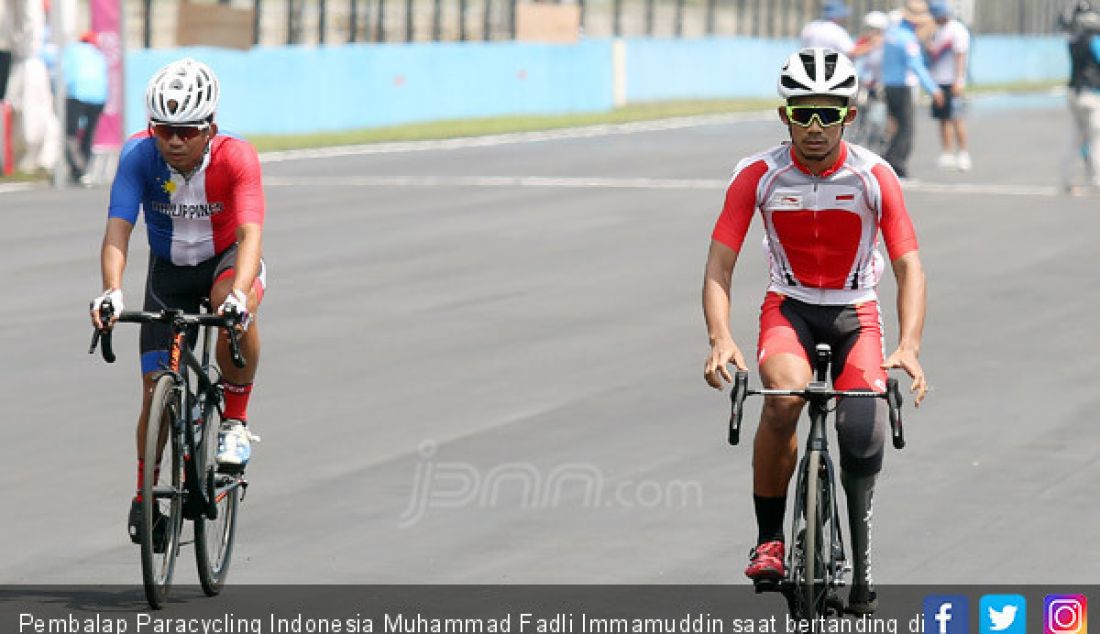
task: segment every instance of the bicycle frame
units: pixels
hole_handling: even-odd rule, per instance
[[[210,415],[217,407],[219,415],[223,414],[220,405],[220,387],[209,378],[210,359],[215,327],[224,327],[228,333],[232,360],[237,367],[243,367],[244,363],[236,330],[237,320],[235,316],[218,316],[208,313],[188,315],[177,308],[157,312],[141,311],[125,311],[119,315],[118,322],[143,323],[166,323],[172,328],[172,343],[170,347],[168,364],[157,376],[168,374],[172,376],[177,390],[182,390],[180,397],[181,407],[172,420],[172,433],[182,438],[185,455],[196,456],[196,440],[190,417],[197,404],[202,401],[201,414],[202,420],[212,420]],[[185,460],[185,468],[183,517],[192,520],[201,516],[212,520],[217,518],[216,504],[220,496],[235,488],[247,486],[247,482],[239,478],[232,479],[227,486],[216,489],[211,478],[206,491],[201,490],[197,460]],[[110,364],[116,359],[111,344],[111,331],[95,330],[89,353],[101,342],[103,358]],[[203,333],[202,359],[197,358],[186,340],[189,327],[200,327]],[[108,302],[101,309],[101,318],[106,324],[114,310]],[[205,299],[201,308],[209,311],[209,303]],[[192,374],[197,385],[192,390]]]
[[[173,375],[176,385],[182,389],[181,399],[182,407],[173,423],[173,433],[182,434],[186,455],[197,456],[197,445],[195,430],[191,420],[192,413],[200,403],[199,414],[203,421],[213,420],[211,414],[216,407],[220,419],[222,415],[220,387],[210,379],[210,353],[213,343],[214,327],[207,325],[202,328],[203,337],[201,359],[197,358],[186,340],[186,328],[174,332],[172,345],[169,352],[169,365],[164,371]],[[228,486],[216,488],[213,479],[209,480],[205,491],[200,487],[199,461],[193,459],[185,461],[185,485],[183,509],[183,518],[192,520],[202,516],[213,521],[217,516],[216,496],[234,488],[244,486],[244,480],[232,479]],[[196,386],[192,386],[191,375],[195,377]]]
[[[731,411],[728,440],[731,445],[739,444],[743,400],[749,395],[801,397],[808,403],[810,427],[798,469],[791,536],[796,545],[790,551],[787,577],[777,582],[756,584],[757,592],[780,591],[787,597],[792,612],[802,618],[827,613],[829,608],[841,611],[830,598],[835,598],[832,590],[845,584],[844,577],[849,569],[839,520],[840,516],[837,504],[835,469],[828,453],[827,421],[830,401],[842,398],[883,398],[888,404],[893,443],[896,449],[904,448],[905,442],[900,411],[902,400],[896,379],[888,378],[885,392],[841,391],[829,389],[828,378],[831,350],[827,344],[818,344],[814,364],[814,379],[802,390],[748,389],[748,372],[737,372],[731,392]],[[812,561],[807,562],[806,551],[812,552]],[[821,534],[828,526],[828,535]]]

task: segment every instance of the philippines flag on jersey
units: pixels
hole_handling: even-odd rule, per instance
[[[258,156],[250,144],[237,137],[220,133],[214,137],[200,167],[186,177],[168,166],[156,148],[156,142],[146,131],[129,138],[121,153],[118,168],[111,190],[109,217],[122,219],[136,225],[139,208],[143,208],[151,251],[156,256],[177,265],[196,265],[220,254],[236,242],[236,229],[243,224],[263,224],[264,200]]]

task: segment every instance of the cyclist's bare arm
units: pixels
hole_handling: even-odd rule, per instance
[[[916,394],[914,403],[919,406],[927,391],[927,384],[922,367],[918,359],[926,309],[926,281],[918,250],[912,250],[894,260],[892,265],[897,281],[897,307],[899,323],[899,346],[884,362],[884,368],[902,368],[914,379],[910,390]]]
[[[128,250],[128,245],[134,226],[129,222],[120,218],[108,218],[101,249],[101,272],[104,291],[115,289],[121,289],[123,273],[126,265]],[[102,328],[98,311],[91,311],[92,324],[98,329]]]
[[[747,366],[741,352],[734,341],[729,329],[730,288],[733,272],[739,253],[720,242],[712,240],[706,264],[703,291],[703,309],[709,338],[712,348],[705,365],[705,380],[713,387],[720,390],[723,386],[723,381],[732,383],[733,379],[726,364],[733,362],[739,370],[747,370]]]
[[[246,297],[250,295],[253,284],[260,272],[260,264],[262,252],[262,226],[255,223],[247,223],[239,226],[236,230],[238,246],[234,271],[233,289],[242,291]],[[254,311],[256,307],[250,305],[249,310]]]

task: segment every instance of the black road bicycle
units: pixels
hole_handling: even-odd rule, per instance
[[[807,400],[809,407],[810,429],[798,470],[791,534],[795,540],[788,556],[787,576],[777,581],[763,581],[755,583],[757,592],[778,591],[786,597],[792,618],[813,619],[843,614],[844,606],[836,590],[846,584],[845,576],[851,569],[847,561],[837,503],[834,466],[828,452],[827,419],[832,401],[844,398],[882,398],[888,402],[893,445],[900,450],[905,446],[901,413],[902,399],[897,380],[889,377],[885,392],[853,391],[835,391],[827,384],[832,349],[826,344],[818,344],[815,353],[815,378],[806,388],[799,390],[749,389],[747,372],[737,372],[731,394],[732,409],[729,424],[729,444],[738,445],[744,400],[748,395],[781,396],[797,396]]]
[[[207,596],[218,595],[229,571],[239,507],[248,484],[242,474],[220,473],[214,460],[224,408],[219,369],[211,361],[215,328],[224,328],[228,334],[233,365],[244,368],[236,327],[239,322],[238,314],[211,315],[209,301],[204,299],[200,314],[186,314],[179,309],[155,312],[125,311],[119,314],[118,322],[167,324],[173,330],[168,364],[154,378],[153,396],[145,435],[142,498],[141,560],[145,593],[150,606],[157,610],[164,605],[170,587],[176,558],[180,551],[183,519],[193,520],[195,550],[200,583]],[[116,359],[111,346],[111,329],[94,331],[89,354],[100,344],[103,359],[110,364]],[[101,323],[108,324],[115,310],[108,300],[100,308]],[[201,359],[196,357],[189,342],[201,330],[202,347]],[[157,469],[163,460],[165,469]]]

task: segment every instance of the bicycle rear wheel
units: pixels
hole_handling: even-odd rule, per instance
[[[180,410],[179,395],[174,377],[162,374],[155,383],[149,417],[146,428],[142,498],[143,525],[141,535],[141,557],[145,594],[151,607],[158,609],[163,606],[170,588],[179,542],[182,522],[183,474],[182,448],[178,434],[174,433],[173,423]],[[167,456],[168,471],[159,473],[156,466]]]
[[[198,458],[197,468],[203,487],[204,494],[209,495],[212,491],[217,515],[212,519],[202,516],[194,520],[196,562],[201,585],[206,596],[215,596],[220,592],[228,573],[234,543],[240,494],[239,477],[218,473],[215,459],[221,418],[214,404],[209,404],[204,416],[201,443],[197,450]]]
[[[801,565],[798,593],[803,605],[804,618],[813,618],[825,613],[824,597],[826,588],[825,577],[825,559],[828,555],[824,546],[825,529],[824,522],[826,515],[821,505],[828,502],[825,488],[827,484],[821,461],[821,452],[812,451],[807,455],[803,513],[805,520],[804,537],[802,547],[803,559]]]

